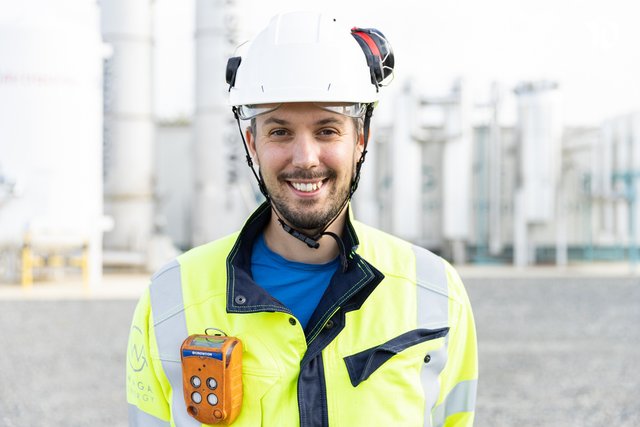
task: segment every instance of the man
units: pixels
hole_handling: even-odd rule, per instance
[[[231,103],[236,119],[250,121],[244,134],[248,161],[267,200],[255,211],[240,232],[191,250],[158,272],[137,306],[133,322],[128,353],[128,398],[132,426],[200,426],[187,409],[192,403],[183,394],[180,347],[184,339],[213,327],[242,341],[242,408],[233,426],[470,426],[473,422],[477,375],[476,339],[473,317],[463,285],[451,266],[432,253],[352,220],[348,202],[355,190],[366,151],[371,116],[379,90],[393,72],[393,53],[382,33],[372,29],[344,28],[334,19],[316,14],[299,12],[276,16],[239,57],[230,58],[227,71]]]

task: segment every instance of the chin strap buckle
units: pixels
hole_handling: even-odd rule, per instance
[[[278,221],[281,225],[284,230],[289,234],[305,243],[310,248],[318,249],[320,245],[317,241],[310,237],[294,229],[285,223],[282,219],[278,218]]]

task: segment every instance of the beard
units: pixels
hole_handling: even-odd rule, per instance
[[[295,203],[282,196],[282,192],[274,191],[276,192],[269,191],[272,204],[285,221],[293,227],[314,234],[321,232],[339,215],[349,198],[351,181],[347,181],[339,187],[333,187],[330,192],[325,203],[317,200],[298,200]],[[327,179],[327,183],[332,182],[337,183],[337,174],[333,169],[328,169],[321,174],[317,173],[303,172],[280,174],[278,178],[278,182],[285,182],[286,179],[293,180],[297,179],[306,180],[310,180],[320,178]]]

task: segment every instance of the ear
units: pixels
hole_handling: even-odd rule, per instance
[[[250,152],[251,158],[253,159],[254,163],[259,165],[256,148],[255,145],[255,137],[253,134],[250,126],[248,126],[245,130],[245,137],[248,148]]]
[[[356,149],[356,151],[360,154],[357,156],[357,160],[359,161],[363,154],[365,147],[364,136],[364,132],[360,131],[357,138]]]

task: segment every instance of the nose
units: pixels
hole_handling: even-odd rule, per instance
[[[319,154],[320,146],[311,134],[304,133],[297,136],[293,144],[292,165],[298,168],[305,169],[309,169],[319,165]]]

